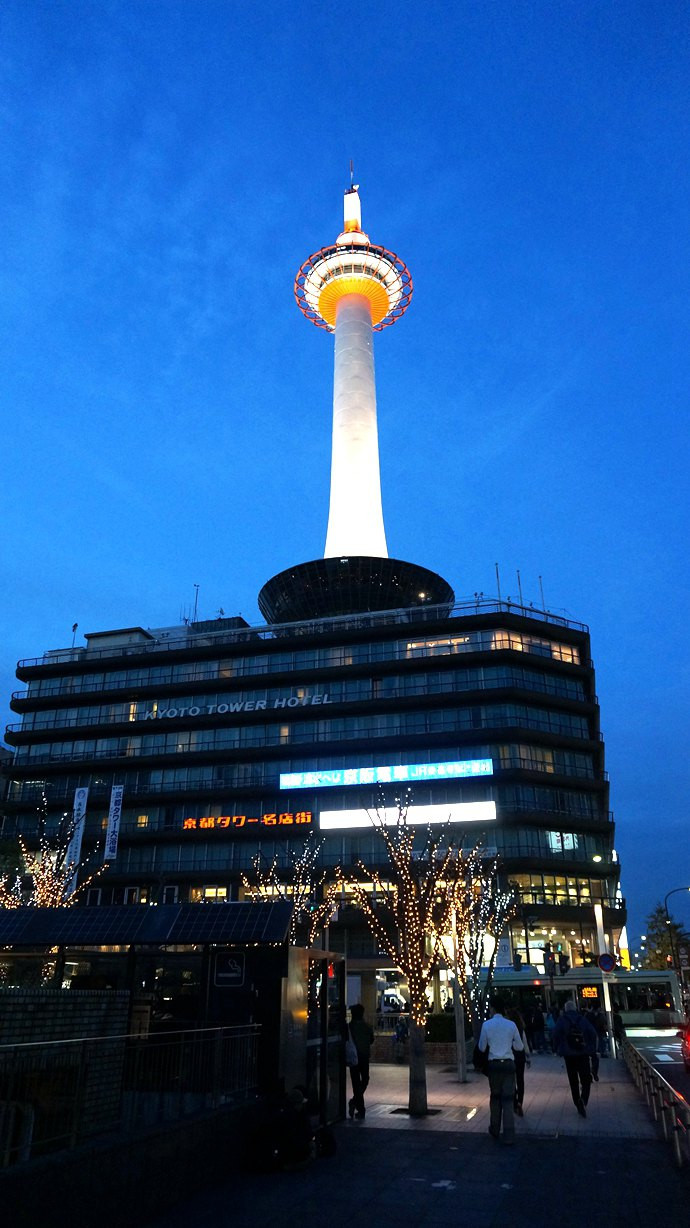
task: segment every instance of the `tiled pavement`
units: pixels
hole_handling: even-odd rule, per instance
[[[516,1134],[545,1138],[591,1136],[648,1139],[657,1138],[654,1124],[622,1061],[609,1058],[600,1060],[599,1083],[593,1083],[586,1120],[579,1116],[572,1101],[563,1058],[534,1055],[525,1074],[524,1117],[516,1119]],[[470,1069],[468,1083],[459,1082],[454,1068],[427,1068],[427,1107],[441,1111],[421,1119],[414,1119],[395,1111],[407,1103],[408,1071],[406,1067],[391,1065],[374,1065],[371,1069],[371,1082],[366,1096],[367,1106],[366,1127],[400,1130],[442,1131],[464,1134],[487,1133],[489,1122],[488,1079]],[[355,1128],[363,1123],[353,1122]]]

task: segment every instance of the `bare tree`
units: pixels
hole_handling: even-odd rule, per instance
[[[381,841],[387,866],[382,872],[358,862],[359,879],[349,882],[348,886],[380,948],[407,979],[410,995],[410,1060],[408,1112],[413,1116],[423,1116],[428,1112],[425,1055],[425,1032],[428,1006],[426,992],[436,968],[445,958],[444,937],[451,933],[454,920],[464,934],[466,927],[462,910],[471,903],[466,889],[467,865],[461,851],[450,837],[448,824],[435,829],[413,825],[409,819],[410,795],[403,800],[396,799],[396,814],[389,819],[384,804],[369,813],[370,820]]]
[[[463,874],[456,881],[457,908],[456,927],[459,961],[459,986],[464,1007],[476,1040],[486,1015],[498,950],[498,941],[517,906],[514,888],[504,889],[500,887],[497,858],[483,857],[481,847],[477,846],[463,859]]]
[[[327,881],[326,870],[318,870],[318,858],[323,842],[314,843],[310,836],[299,851],[290,850],[288,868],[279,871],[276,857],[269,863],[264,861],[259,852],[252,860],[252,875],[243,875],[243,885],[254,902],[277,898],[289,901],[294,905],[290,924],[289,943],[296,946],[300,926],[307,926],[307,946],[313,946],[319,933],[324,929],[336,905],[339,888],[338,881]]]
[[[35,907],[72,907],[105,868],[105,864],[92,869],[77,886],[78,875],[89,867],[90,857],[75,861],[70,858],[70,847],[75,828],[74,820],[70,814],[63,814],[53,835],[48,834],[47,804],[44,796],[39,810],[37,847],[30,849],[23,835],[18,836],[19,865],[0,880],[0,908]]]

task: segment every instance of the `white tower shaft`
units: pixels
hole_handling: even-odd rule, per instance
[[[381,496],[371,307],[368,298],[359,294],[346,294],[336,305],[332,452],[329,519],[324,557],[372,556],[381,558],[387,555]]]

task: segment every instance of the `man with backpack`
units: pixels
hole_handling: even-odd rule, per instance
[[[589,1098],[592,1080],[590,1059],[597,1049],[597,1033],[588,1019],[578,1011],[576,1003],[571,1000],[565,1003],[564,1011],[556,1022],[554,1033],[554,1043],[555,1051],[564,1058],[574,1104],[581,1117],[587,1117],[586,1108]]]

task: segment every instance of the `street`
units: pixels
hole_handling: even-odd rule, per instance
[[[628,1033],[628,1039],[647,1061],[656,1068],[666,1081],[690,1103],[690,1073],[685,1071],[681,1055],[681,1041],[676,1029],[651,1029],[635,1028]]]

